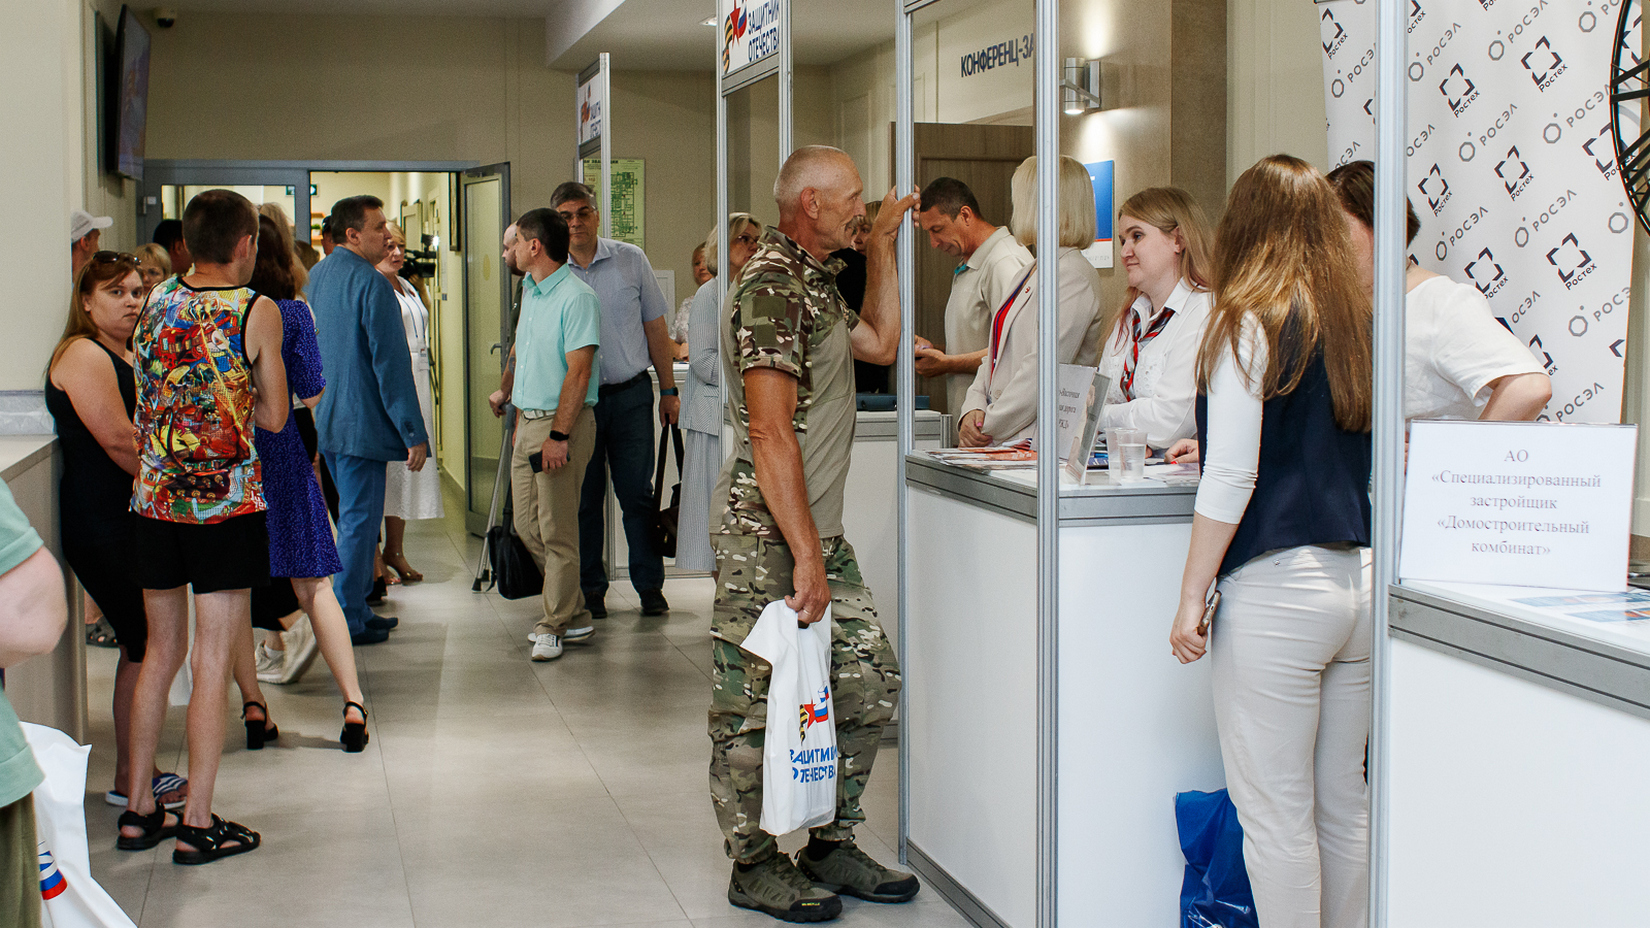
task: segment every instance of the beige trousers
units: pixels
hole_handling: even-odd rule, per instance
[[[1363,765],[1372,712],[1370,683],[1372,553],[1369,549],[1304,546],[1259,556],[1220,582],[1223,599],[1214,624],[1211,651],[1215,711],[1228,788],[1244,831],[1244,853],[1261,928],[1363,928],[1367,925],[1369,805]]]
[[[580,560],[578,514],[582,482],[594,449],[596,428],[593,408],[584,407],[569,435],[568,462],[557,469],[533,473],[528,457],[540,451],[554,423],[554,417],[518,420],[510,470],[512,486],[515,530],[544,574],[543,613],[533,632],[561,635],[569,628],[589,626],[591,617],[584,600],[579,583]]]

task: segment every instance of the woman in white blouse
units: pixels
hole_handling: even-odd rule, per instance
[[[1551,380],[1528,346],[1496,319],[1486,298],[1476,287],[1458,282],[1410,263],[1406,275],[1406,330],[1404,419],[1445,418],[1530,421],[1539,415],[1551,397]],[[1327,177],[1338,193],[1366,290],[1373,295],[1373,231],[1374,174],[1372,161],[1356,161],[1335,169]],[[1416,212],[1406,198],[1408,242],[1413,242],[1421,227]]]
[[[403,554],[406,520],[442,518],[444,512],[438,467],[430,466],[416,472],[408,470],[404,463],[391,461],[387,467],[383,565],[396,573],[402,582],[418,582],[424,576],[411,567]],[[377,268],[390,283],[400,305],[417,395],[427,433],[435,436],[429,343],[429,313],[413,284],[398,275],[405,262],[405,235],[394,222],[389,224],[393,244]]]
[[[1125,201],[1118,214],[1118,235],[1129,286],[1104,346],[1099,369],[1111,381],[1101,419],[1102,427],[1124,427],[1144,430],[1148,447],[1164,450],[1177,440],[1195,436],[1196,359],[1209,314],[1208,275],[1211,267],[1210,230],[1204,212],[1183,189],[1160,187],[1144,189]]]
[[[1363,757],[1370,723],[1371,584],[1370,525],[1372,317],[1334,191],[1319,171],[1300,159],[1276,154],[1251,167],[1234,184],[1219,230],[1210,322],[1199,354],[1200,426],[1206,445],[1179,605],[1170,633],[1171,652],[1186,664],[1209,652],[1216,721],[1228,788],[1244,832],[1244,855],[1260,923],[1268,928],[1363,928],[1368,922],[1368,807]],[[1209,629],[1200,629],[1206,595],[1217,578],[1222,601]]]
[[[959,422],[959,444],[963,447],[1007,444],[1034,436],[1038,410],[1037,371],[1038,320],[1035,263],[1028,268],[1005,305],[994,308],[986,354],[968,391]],[[1094,242],[1096,222],[1092,183],[1086,168],[1072,157],[1060,157],[1060,218],[1057,241],[1059,354],[1051,363],[1097,364],[1101,330],[1098,273],[1080,251]],[[1038,242],[1035,156],[1019,165],[1012,179],[1010,231],[1021,244],[1035,250]]]

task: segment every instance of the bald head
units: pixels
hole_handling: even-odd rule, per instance
[[[864,211],[862,182],[853,161],[840,149],[818,145],[799,148],[784,163],[775,182],[774,192],[780,215],[779,229],[818,258],[850,245]]]

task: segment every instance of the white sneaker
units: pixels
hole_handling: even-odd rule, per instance
[[[534,643],[531,653],[531,660],[541,662],[557,659],[563,655],[563,647],[558,636],[550,633],[532,635]]]
[[[297,682],[313,663],[318,653],[318,642],[308,615],[301,615],[298,621],[283,635],[288,659],[280,678],[274,682],[281,684],[288,684]]]
[[[255,649],[257,676],[258,680],[263,683],[275,683],[280,680],[285,662],[287,652],[283,650],[279,651],[270,650],[265,643],[260,642]]]
[[[588,625],[580,628],[571,628],[565,629],[561,637],[563,642],[567,644],[581,643],[587,640],[593,635],[594,629],[594,625]]]

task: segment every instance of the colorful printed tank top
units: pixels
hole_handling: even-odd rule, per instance
[[[138,399],[134,422],[140,462],[132,508],[140,515],[168,522],[212,523],[265,510],[259,461],[254,446],[254,401],[250,366],[243,344],[246,314],[257,295],[248,288],[191,288],[174,276],[155,288],[140,316],[132,339]]]

